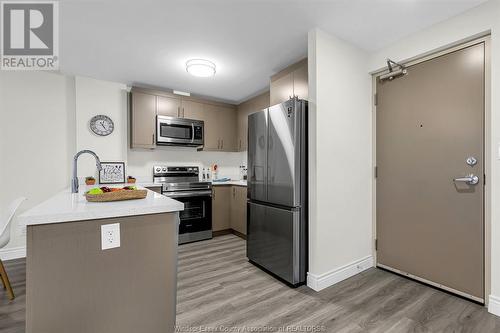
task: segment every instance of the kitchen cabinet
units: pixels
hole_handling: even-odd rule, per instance
[[[270,105],[270,93],[268,90],[267,92],[252,98],[238,105],[237,112],[237,140],[236,138],[237,151],[247,151],[248,131],[248,116],[252,113],[268,108]]]
[[[247,235],[247,188],[242,186],[231,186],[230,214],[230,227],[235,231],[243,235]]]
[[[182,100],[182,104],[181,106],[182,110],[183,118],[199,120],[205,120],[204,113],[204,105],[203,103],[187,100]]]
[[[271,105],[275,105],[283,102],[289,99],[293,96],[293,72],[291,72],[282,76],[271,82],[270,91],[270,101]]]
[[[156,115],[165,116],[180,117],[190,119],[195,119],[204,121],[204,145],[203,150],[212,151],[224,151],[229,152],[238,151],[237,132],[237,111],[235,106],[229,104],[207,101],[194,97],[179,97],[170,93],[161,91],[139,88],[133,88],[131,94],[131,148],[155,148],[156,120]]]
[[[154,148],[155,146],[156,109],[156,96],[151,94],[140,92],[131,92],[131,148]]]
[[[212,204],[212,228],[213,232],[230,229],[230,210],[231,190],[231,186],[218,185],[213,187]]]
[[[204,120],[204,150],[213,150],[211,151],[219,150],[220,146],[220,137],[218,131],[219,131],[218,116],[219,111],[217,106],[206,104],[204,108],[204,115],[202,120]]]
[[[295,96],[301,99],[308,99],[308,66],[307,59],[304,60],[292,65],[271,77],[270,92],[270,104],[273,105],[281,103]]]
[[[237,151],[236,138],[236,134],[237,130],[236,125],[236,120],[237,116],[236,111],[234,107],[221,107],[219,111],[218,118],[218,125],[219,129],[218,131],[220,138],[220,148],[219,150],[232,152]]]
[[[205,122],[204,127],[205,131],[204,142],[204,150],[213,151],[236,151],[236,111],[234,107],[227,107],[219,105],[206,104],[204,108],[204,116],[202,120]]]
[[[161,96],[157,96],[157,115],[164,116],[178,117],[181,116],[181,100],[180,98]]]
[[[307,61],[293,72],[293,91],[294,89],[293,95],[299,98],[299,99],[308,100],[308,70]]]

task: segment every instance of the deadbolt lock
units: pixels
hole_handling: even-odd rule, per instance
[[[471,156],[466,159],[466,163],[470,166],[473,166],[477,164],[477,159],[474,157]]]

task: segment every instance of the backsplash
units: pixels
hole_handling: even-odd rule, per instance
[[[217,163],[219,167],[218,178],[227,177],[237,180],[240,176],[240,172],[239,167],[245,163],[246,159],[246,152],[209,152],[201,151],[199,152],[192,148],[174,147],[158,147],[154,150],[145,150],[129,149],[127,156],[127,167],[126,171],[127,175],[133,175],[140,182],[147,182],[152,181],[152,169],[154,165],[179,166],[198,166],[201,172],[202,168],[206,168]]]

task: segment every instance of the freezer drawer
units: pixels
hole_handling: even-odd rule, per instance
[[[247,255],[248,259],[276,275],[294,286],[305,282],[306,266],[305,250],[306,245],[305,224],[303,217],[302,219],[300,209],[292,210],[282,209],[255,203],[248,203]]]

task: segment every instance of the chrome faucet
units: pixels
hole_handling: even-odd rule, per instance
[[[85,153],[87,153],[95,157],[96,162],[96,166],[99,172],[100,170],[101,172],[102,168],[101,163],[99,158],[96,153],[90,150],[81,150],[74,156],[73,165],[73,171],[72,184],[71,182],[72,188],[72,193],[78,193],[79,189],[79,184],[77,174],[77,163],[79,156]]]

